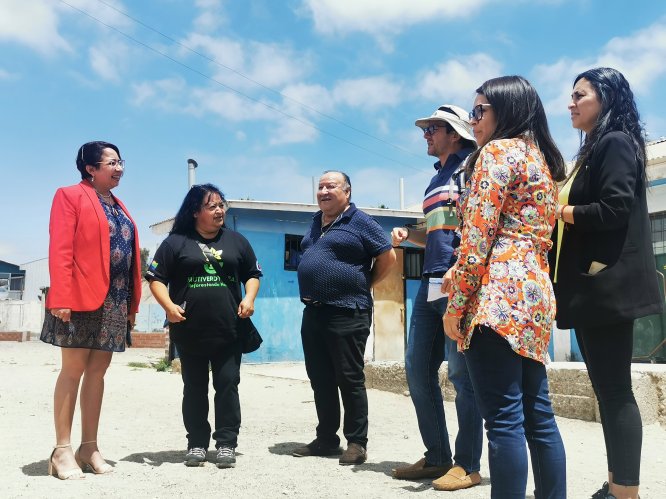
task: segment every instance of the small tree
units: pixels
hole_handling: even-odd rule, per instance
[[[148,259],[150,251],[146,248],[141,248],[140,251],[141,274],[141,275],[145,275],[146,272],[148,268]]]

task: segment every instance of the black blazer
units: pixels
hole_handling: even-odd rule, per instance
[[[587,164],[580,167],[571,186],[568,204],[573,206],[574,224],[566,224],[560,252],[557,280],[554,286],[557,302],[556,322],[559,328],[602,326],[658,313],[663,310],[663,302],[660,296],[652,244],[646,197],[646,187],[642,177],[642,166],[636,157],[634,145],[624,132],[611,132],[602,137]],[[588,272],[593,261],[607,265],[604,269],[593,275]],[[556,230],[553,239],[554,245],[550,255],[552,276],[555,268],[554,261],[556,249]]]

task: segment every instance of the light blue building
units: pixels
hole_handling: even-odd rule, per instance
[[[310,225],[312,217],[319,208],[314,204],[309,204],[239,200],[229,200],[230,207],[227,213],[226,225],[244,235],[250,242],[256,253],[264,275],[256,302],[253,321],[264,338],[262,348],[246,357],[251,362],[295,361],[304,359],[300,337],[300,328],[303,306],[300,301],[296,271],[300,253],[300,240]],[[391,274],[375,291],[375,315],[372,335],[368,343],[366,358],[374,360],[403,360],[406,335],[406,323],[411,311],[411,301],[415,296],[422,266],[422,250],[414,248],[397,249],[398,261]],[[420,211],[362,208],[367,213],[376,219],[388,234],[394,226],[415,226],[423,216]],[[162,324],[165,314],[155,306],[143,307],[138,321],[146,321],[145,314],[156,315],[150,322]],[[172,219],[150,226],[156,234],[167,234],[173,224]]]

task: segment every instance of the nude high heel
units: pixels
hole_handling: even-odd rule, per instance
[[[80,456],[81,445],[82,446],[87,444],[96,443],[96,440],[90,441],[82,442],[77,450],[75,454],[75,458],[80,467],[85,470],[93,472],[95,474],[105,474],[113,472],[114,470],[113,466],[105,462],[100,468],[96,468],[90,463],[83,460]]]
[[[77,479],[81,479],[86,478],[81,468],[74,468],[63,472],[59,471],[53,461],[53,457],[57,449],[71,447],[71,444],[60,444],[54,446],[53,450],[49,458],[48,465],[48,474],[62,480]]]

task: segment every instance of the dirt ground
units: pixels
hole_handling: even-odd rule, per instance
[[[52,393],[60,362],[59,349],[36,341],[23,343],[0,342],[0,496],[5,497],[236,497],[317,497],[324,498],[353,497],[374,498],[399,497],[424,498],[452,496],[461,499],[490,497],[486,452],[482,458],[482,485],[456,493],[434,491],[428,480],[410,482],[391,479],[390,469],[418,460],[423,451],[412,404],[408,397],[369,389],[370,418],[369,461],[363,465],[343,468],[334,458],[293,458],[290,453],[293,448],[312,439],[316,422],[312,393],[301,364],[243,365],[240,390],[243,416],[236,469],[221,470],[209,463],[199,468],[186,468],[182,462],[186,443],[180,410],[182,383],[179,375],[148,368],[129,367],[130,362],[157,362],[163,352],[150,349],[135,349],[115,355],[107,377],[99,441],[100,449],[116,469],[113,474],[97,476],[89,474],[81,481],[61,481],[47,475],[47,460],[54,442],[52,419]],[[599,487],[605,476],[605,459],[601,429],[599,424],[561,418],[558,422],[567,449],[568,498],[586,498]],[[657,424],[644,427],[641,496],[646,499],[666,498],[666,429]],[[455,408],[452,403],[445,403],[450,434],[456,434]],[[80,431],[78,412],[74,424],[74,435]]]

